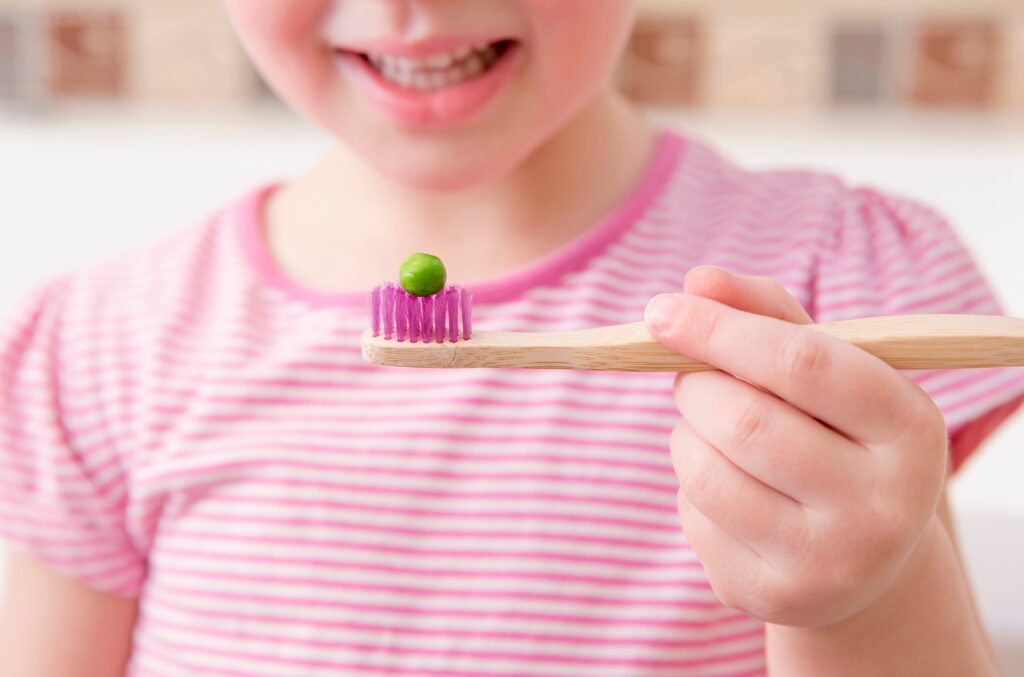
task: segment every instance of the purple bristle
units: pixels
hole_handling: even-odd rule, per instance
[[[367,310],[373,336],[383,335],[385,340],[395,339],[399,341],[444,343],[446,339],[453,343],[461,340],[469,340],[472,336],[472,292],[457,286],[449,286],[431,297],[418,297],[410,295],[396,283],[390,282],[373,288],[367,298]]]
[[[473,292],[467,289],[461,289],[461,308],[463,335],[464,340],[470,340],[472,333],[472,308]]]
[[[396,291],[393,283],[387,283],[383,289],[383,316],[382,320],[384,337],[386,340],[390,340],[393,334],[394,320],[394,312]]]
[[[422,329],[421,306],[421,298],[417,297],[411,297],[408,299],[409,315],[409,326],[410,342],[415,343],[419,341],[420,333]]]
[[[402,290],[396,290],[395,319],[396,338],[398,342],[403,342],[406,340],[408,325],[408,294]]]
[[[434,329],[435,341],[443,344],[445,331],[445,316],[447,307],[446,298],[446,291],[442,290],[434,296]]]
[[[428,343],[432,341],[433,337],[433,297],[424,297],[421,299],[422,305],[422,334],[424,343]]]
[[[457,342],[459,333],[458,328],[459,292],[459,288],[455,287],[447,289],[448,322],[449,322],[448,338],[450,342]]]
[[[372,332],[372,336],[377,337],[380,333],[380,318],[381,296],[381,287],[379,286],[373,288],[368,298],[368,307]]]

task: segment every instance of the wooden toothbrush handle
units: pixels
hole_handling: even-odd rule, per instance
[[[527,368],[626,371],[703,371],[711,368],[706,364],[675,353],[654,340],[642,322],[574,331],[527,333],[477,331],[470,341],[440,344],[410,343],[371,337],[368,332],[363,337],[363,357],[370,363],[396,366],[438,368]],[[907,315],[857,319],[809,326],[814,329],[852,343],[899,369],[967,368],[1013,366],[1024,366],[1024,319],[995,316],[956,315]]]

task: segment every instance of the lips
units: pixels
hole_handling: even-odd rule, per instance
[[[409,44],[385,42],[335,50],[340,65],[373,104],[400,124],[419,127],[447,126],[466,122],[480,113],[502,90],[519,59],[519,42],[508,39],[486,40],[439,40]]]

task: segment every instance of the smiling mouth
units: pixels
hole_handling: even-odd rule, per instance
[[[420,58],[406,57],[384,54],[358,52],[354,53],[363,60],[383,79],[403,89],[422,91],[438,90],[460,84],[480,77],[489,71],[508,54],[516,41],[504,39],[492,42],[466,46]]]

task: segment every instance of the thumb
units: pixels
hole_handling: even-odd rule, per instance
[[[798,301],[791,295],[775,280],[765,277],[734,275],[718,267],[705,265],[693,268],[686,276],[684,284],[684,293],[707,298],[746,312],[772,317],[797,324],[808,324],[814,322]]]

